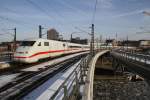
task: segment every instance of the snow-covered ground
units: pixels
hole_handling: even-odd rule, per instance
[[[66,79],[73,71],[77,66],[80,62],[80,61],[78,62],[72,66],[64,72],[64,71],[57,74],[53,77],[51,78],[43,84],[31,92],[26,96],[22,99],[25,100],[49,100],[50,98],[57,90],[62,84]],[[56,99],[57,100],[61,100],[63,96],[63,89],[62,89]],[[73,79],[74,78],[70,79],[69,79],[67,83],[70,84]]]
[[[4,86],[5,85],[10,82],[20,74],[18,73],[16,74],[4,75],[0,76],[0,87]]]
[[[76,56],[87,53],[88,52],[81,52],[83,53],[79,53],[70,55],[56,59],[50,61],[37,65],[27,68],[20,70],[23,71],[38,71],[38,70],[43,68],[43,70],[46,66],[51,65],[53,65],[61,62]]]

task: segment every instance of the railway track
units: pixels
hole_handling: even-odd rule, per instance
[[[10,67],[2,69],[0,69],[0,75],[6,74],[9,73],[15,73],[20,72],[20,70],[25,68],[29,68],[33,66],[34,66],[47,62],[51,60],[54,60],[62,57],[66,57],[73,54],[78,54],[76,53],[70,53],[72,54],[67,54],[55,57],[52,58],[48,58],[42,59],[35,63],[27,64],[12,62],[8,63],[10,64]]]
[[[41,70],[37,72],[27,73],[22,73],[26,75],[21,75],[21,77],[15,79],[15,80],[1,88],[0,89],[0,99],[6,100],[10,99],[12,100],[12,98],[16,100],[17,99],[19,99],[26,95],[30,92],[35,88],[37,87],[53,76],[61,71],[64,71],[71,66],[81,59],[81,58],[85,56],[85,54],[83,55],[81,55],[74,57],[73,58],[62,62],[56,65],[48,66],[43,70]]]

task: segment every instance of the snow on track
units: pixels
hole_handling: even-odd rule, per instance
[[[49,100],[50,98],[57,90],[62,84],[66,79],[73,71],[77,66],[80,62],[81,60],[75,64],[64,72],[61,72],[57,74],[52,78],[51,78],[43,84],[31,92],[26,96],[22,99],[24,100]],[[59,96],[61,97],[56,99],[60,100],[62,99],[62,96]]]
[[[20,74],[18,73],[16,74],[4,75],[0,76],[0,87],[4,86],[5,85],[10,82]]]

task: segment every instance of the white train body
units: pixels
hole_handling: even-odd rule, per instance
[[[17,49],[14,55],[14,61],[18,62],[29,63],[37,62],[39,60],[44,58],[60,56],[60,55],[72,53],[80,52],[89,50],[89,46],[87,45],[78,44],[65,42],[57,41],[53,40],[39,39],[32,40],[34,39],[30,40],[27,40],[22,42],[22,43]]]

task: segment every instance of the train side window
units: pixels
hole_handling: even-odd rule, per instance
[[[41,46],[41,42],[39,42],[38,46]]]
[[[49,46],[49,42],[44,42],[44,46]]]
[[[67,45],[63,44],[63,48],[64,47]]]

